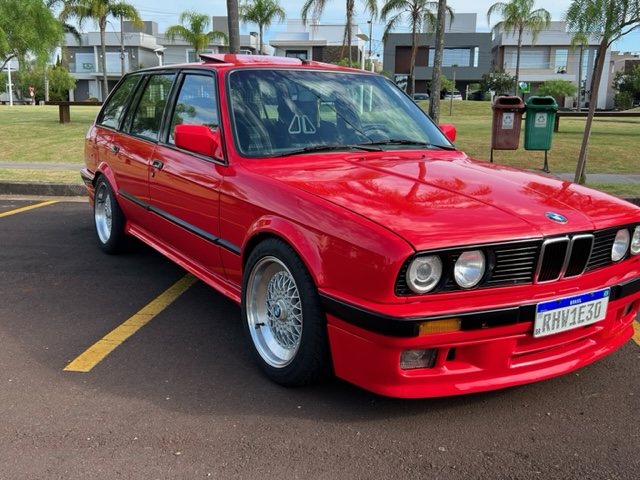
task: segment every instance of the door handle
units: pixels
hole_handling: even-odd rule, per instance
[[[160,170],[163,168],[164,164],[164,163],[158,160],[153,160],[151,165],[152,165],[153,168]]]
[[[113,152],[117,154],[118,152],[119,154],[120,148],[120,147],[116,145],[112,145],[112,147],[111,147]]]

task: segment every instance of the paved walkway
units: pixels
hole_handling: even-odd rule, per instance
[[[0,169],[26,169],[63,171],[65,170],[78,171],[85,165],[80,163],[45,163],[23,162],[8,162],[0,162]]]

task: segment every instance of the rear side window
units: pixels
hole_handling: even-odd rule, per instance
[[[130,133],[134,135],[146,138],[150,140],[156,141],[160,130],[163,114],[172,83],[175,76],[174,74],[160,74],[151,76],[147,84],[134,113]]]
[[[205,125],[214,131],[218,126],[218,107],[216,97],[215,82],[214,77],[194,74],[186,74],[181,87],[173,114],[169,135],[169,144],[175,144],[174,135],[175,126],[181,124]]]
[[[134,89],[140,78],[140,76],[131,76],[125,79],[118,85],[117,89],[109,99],[103,110],[100,118],[97,124],[111,128],[118,128],[122,115]]]

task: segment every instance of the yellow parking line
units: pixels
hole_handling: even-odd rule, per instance
[[[51,200],[36,204],[27,206],[13,210],[8,211],[6,212],[0,213],[0,218],[20,213],[37,208],[57,203],[59,202],[55,200]]]
[[[634,332],[633,339],[639,346],[640,344],[640,324],[637,319],[636,321],[633,322]]]
[[[75,359],[64,368],[65,371],[88,372],[117,347],[166,308],[182,294],[192,286],[197,280],[193,275],[187,274],[162,294],[100,340]]]

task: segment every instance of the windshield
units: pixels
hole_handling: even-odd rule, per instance
[[[291,155],[303,152],[335,151],[340,149],[375,150],[428,148],[432,146],[451,148],[451,144],[423,111],[395,85],[382,76],[360,73],[297,69],[243,69],[231,72],[228,78],[228,88],[232,117],[234,141],[237,149],[242,155],[250,157],[269,157]]]

